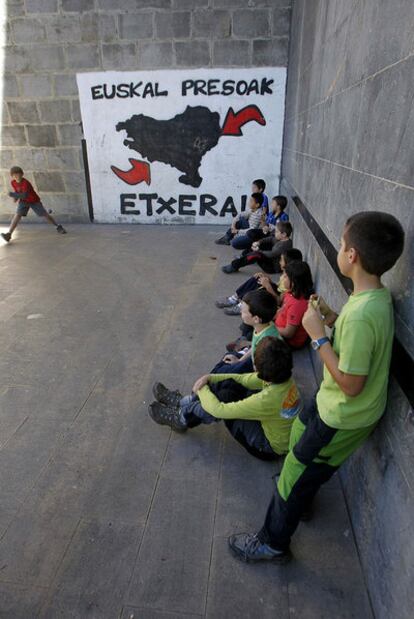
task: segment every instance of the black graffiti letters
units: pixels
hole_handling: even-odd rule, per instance
[[[207,96],[216,95],[221,95],[228,96],[233,94],[242,95],[248,95],[252,94],[259,95],[273,94],[272,86],[274,79],[262,78],[261,80],[257,79],[253,79],[249,81],[245,80],[225,80],[215,79],[205,80],[201,79],[195,80],[188,79],[183,81],[181,92],[182,96],[193,95],[203,95]]]
[[[105,83],[95,85],[91,87],[91,95],[93,100],[103,99],[124,98],[130,98],[139,97],[143,98],[152,97],[168,96],[168,90],[160,90],[159,82],[145,82],[147,83],[141,82],[135,82],[116,84],[109,84]]]
[[[120,212],[124,215],[145,215],[148,217],[159,215],[178,215],[178,217],[190,217],[212,215],[216,217],[224,217],[227,215],[237,216],[238,212],[243,212],[246,206],[247,196],[245,195],[240,196],[239,208],[236,207],[235,200],[231,195],[224,198],[220,207],[218,205],[218,201],[217,197],[211,194],[202,194],[198,196],[194,194],[181,194],[176,197],[163,198],[156,193],[142,193],[138,194],[130,193],[120,194]],[[160,205],[156,208],[156,204]]]

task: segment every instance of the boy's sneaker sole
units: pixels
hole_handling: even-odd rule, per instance
[[[149,415],[154,422],[160,425],[165,425],[169,427],[174,431],[179,433],[183,433],[187,431],[187,426],[179,420],[178,410],[173,409],[169,407],[163,405],[158,402],[153,402],[148,409]]]
[[[7,233],[1,233],[1,237],[7,242],[10,242],[11,238],[11,234]]]
[[[62,227],[64,226],[58,225],[56,229],[59,234],[67,234],[67,231]]]

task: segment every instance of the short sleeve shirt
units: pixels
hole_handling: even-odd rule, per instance
[[[327,425],[339,429],[355,429],[365,427],[375,423],[382,416],[386,404],[388,380],[394,330],[393,312],[391,295],[386,288],[365,291],[351,296],[343,308],[336,322],[333,337],[333,348],[339,358],[339,370],[347,374],[366,376],[366,383],[361,393],[354,397],[347,396],[339,387],[325,367],[321,386],[317,396],[317,403],[320,416]]]
[[[26,193],[28,194],[26,198],[24,198],[23,202],[34,203],[39,203],[40,199],[38,195],[34,190],[32,185],[27,179],[23,178],[21,182],[19,183],[13,179],[11,182],[14,192],[23,194]]]
[[[307,309],[308,305],[308,300],[304,298],[296,299],[291,292],[286,292],[283,298],[283,302],[281,307],[277,313],[275,323],[277,327],[284,328],[290,325],[299,327],[293,337],[288,339],[289,344],[293,347],[297,348],[303,346],[309,337],[302,324],[303,316]]]
[[[253,332],[251,347],[251,357],[254,362],[254,356],[255,350],[258,344],[264,337],[271,336],[281,339],[281,337],[274,323],[271,323],[270,325],[257,334]]]

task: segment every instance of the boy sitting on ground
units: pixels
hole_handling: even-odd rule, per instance
[[[221,245],[230,245],[232,240],[239,230],[246,230],[252,227],[249,221],[250,213],[239,213],[233,220],[230,228],[226,232],[224,236],[216,240],[215,243]],[[262,179],[257,179],[252,182],[251,190],[252,194],[260,194],[262,197],[261,205],[263,208],[263,212],[267,214],[268,210],[268,198],[264,192],[266,185],[265,181]],[[257,227],[259,227],[262,221],[260,221]]]
[[[260,240],[252,244],[252,251],[244,251],[240,257],[235,259],[228,265],[222,267],[223,273],[233,273],[245,266],[257,263],[266,273],[273,273],[280,272],[280,267],[279,262],[281,254],[287,250],[292,248],[292,242],[291,238],[293,231],[292,225],[288,222],[279,221],[276,225],[275,232],[273,237]]]
[[[212,374],[203,376],[195,382],[191,395],[183,397],[178,391],[170,391],[159,382],[154,385],[153,391],[156,401],[149,406],[149,415],[156,423],[168,426],[179,433],[201,424],[209,424],[222,420],[232,435],[249,453],[263,460],[273,460],[287,452],[291,427],[294,419],[301,409],[301,403],[298,391],[292,376],[292,357],[291,352],[285,343],[275,337],[265,337],[257,346],[255,354],[255,372],[247,374]]]
[[[253,361],[255,357],[255,349],[259,342],[266,336],[281,337],[274,322],[277,306],[276,299],[267,291],[263,289],[248,292],[244,297],[241,303],[241,317],[244,324],[252,329],[252,337],[251,344],[247,344],[244,352],[233,354],[226,354],[223,358],[213,369],[210,373],[245,373],[253,371]]]

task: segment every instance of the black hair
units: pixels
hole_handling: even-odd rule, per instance
[[[312,276],[309,266],[306,262],[294,260],[288,263],[285,268],[285,272],[289,279],[291,285],[290,292],[296,299],[303,298],[308,299],[314,291]]]
[[[262,206],[264,201],[264,198],[262,193],[254,192],[256,193],[252,193],[251,196],[255,201],[255,202],[259,204],[259,206]]]
[[[248,306],[251,314],[260,318],[263,323],[268,323],[273,320],[277,309],[277,303],[276,298],[267,291],[263,289],[258,289],[246,293],[242,299]]]
[[[10,175],[16,174],[20,174],[23,175],[24,173],[22,168],[18,166],[12,166],[10,170]]]
[[[378,211],[369,211],[367,212],[360,212],[350,217],[346,222],[343,235],[346,249],[354,248],[358,253],[362,268],[369,274],[380,276],[393,267],[403,251],[405,233],[399,221],[391,214]]]
[[[258,377],[264,381],[279,384],[286,382],[291,377],[292,373],[293,362],[291,349],[286,342],[278,338],[271,336],[266,336],[260,341],[255,349],[254,362]]]
[[[282,254],[284,257],[286,265],[287,264],[295,260],[300,261],[302,261],[303,257],[302,253],[299,249],[293,248],[284,251]]]
[[[256,185],[257,188],[262,192],[265,190],[266,186],[266,184],[264,180],[262,179],[257,179],[252,181],[252,184]]]
[[[277,221],[276,226],[279,231],[280,232],[285,234],[289,237],[291,236],[293,232],[293,228],[291,223],[287,221]]]
[[[283,212],[286,207],[288,202],[288,201],[286,197],[287,196],[279,195],[277,196],[275,196],[271,199],[274,200]]]

